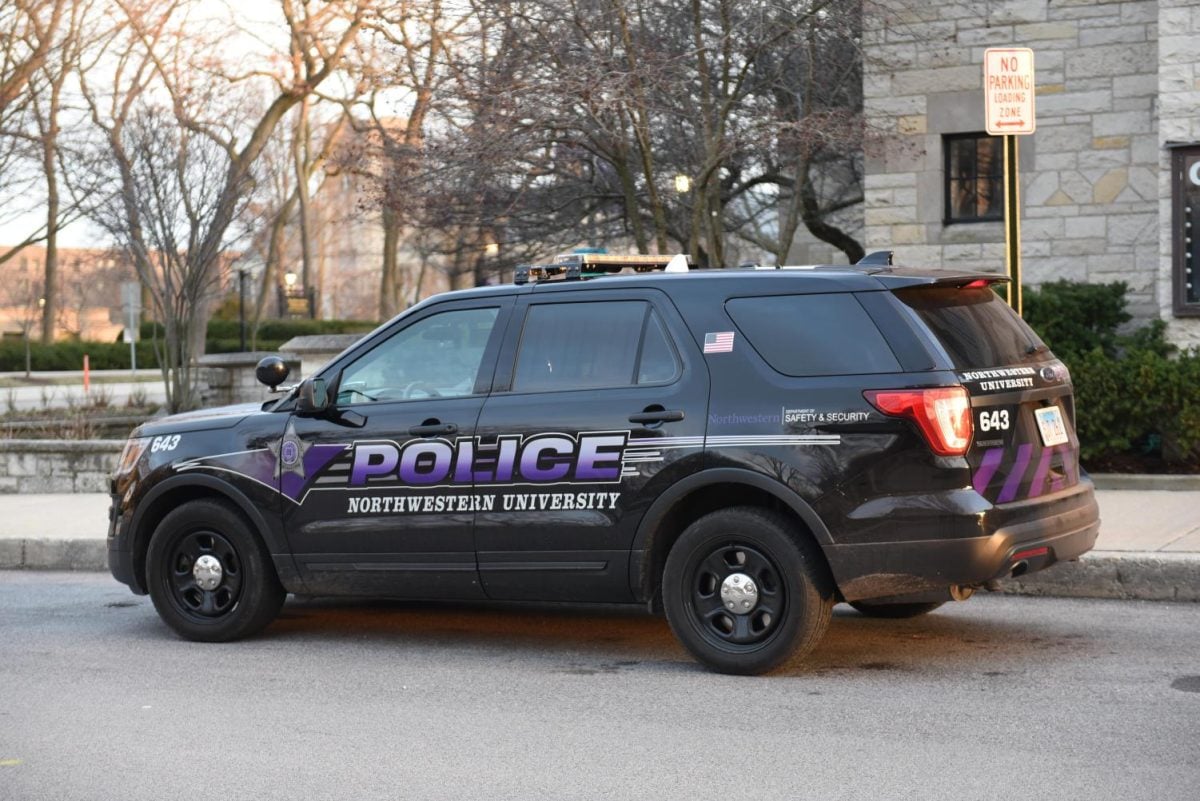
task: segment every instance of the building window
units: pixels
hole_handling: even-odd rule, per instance
[[[945,158],[945,209],[944,220],[945,224],[1003,220],[1003,159],[1002,138],[980,133],[947,135],[942,139]]]
[[[1200,250],[1197,246],[1200,242],[1197,237],[1200,232],[1200,145],[1174,149],[1172,156],[1172,199],[1173,203],[1172,226],[1172,253],[1174,280],[1174,305],[1176,316],[1200,316]]]

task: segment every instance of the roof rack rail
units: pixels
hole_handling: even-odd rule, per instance
[[[684,272],[690,268],[690,258],[682,254],[670,255],[630,254],[625,255],[588,252],[558,254],[550,264],[519,264],[514,271],[514,283],[520,285],[562,275],[562,280],[581,280],[601,275],[618,273],[627,268],[631,268],[636,272],[642,273],[658,270],[669,272]]]

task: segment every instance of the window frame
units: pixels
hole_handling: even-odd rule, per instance
[[[515,395],[537,395],[551,393],[588,392],[663,387],[673,385],[681,380],[688,367],[667,315],[653,298],[642,294],[581,293],[581,297],[555,296],[528,299],[520,305],[513,315],[513,335],[505,346],[500,361],[506,374],[497,376],[493,392]],[[578,387],[558,389],[514,389],[518,364],[530,314],[535,307],[554,305],[637,302],[647,306],[642,319],[642,334],[639,340],[630,383],[595,387]],[[656,315],[675,365],[675,371],[670,379],[656,382],[636,383],[645,344],[645,334],[652,315]]]
[[[1200,233],[1194,226],[1191,230],[1190,242],[1187,228],[1185,195],[1187,180],[1185,173],[1190,159],[1195,165],[1200,165],[1200,142],[1171,147],[1171,264],[1173,295],[1173,313],[1175,317],[1200,317],[1200,291],[1196,301],[1187,300],[1187,246],[1200,247],[1197,237]],[[1192,254],[1193,281],[1200,281],[1200,255],[1193,249]],[[1193,191],[1200,202],[1200,185]]]
[[[1004,214],[1003,142],[1002,137],[989,135],[985,132],[966,132],[942,135],[943,163],[942,190],[943,196],[943,226],[980,223],[1003,222]],[[978,181],[978,140],[995,140],[997,144],[997,151],[1001,161],[1000,171],[996,178],[997,189],[999,201],[998,210],[994,215],[972,216],[954,216],[952,201],[952,143],[970,140],[976,141],[974,157],[974,176]]]

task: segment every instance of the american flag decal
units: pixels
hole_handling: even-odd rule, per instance
[[[734,332],[717,332],[705,334],[703,353],[724,353],[733,351],[734,336]]]

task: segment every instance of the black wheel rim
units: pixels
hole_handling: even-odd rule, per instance
[[[707,641],[725,651],[750,651],[759,648],[775,636],[787,612],[786,586],[777,566],[764,552],[743,543],[731,542],[705,552],[700,550],[692,559],[687,574],[689,579],[688,598],[693,623]],[[758,591],[757,603],[748,613],[735,613],[725,607],[720,590],[725,579],[736,573],[744,574],[756,583]]]
[[[211,622],[228,614],[237,606],[242,588],[242,568],[239,554],[229,540],[217,532],[202,529],[185,533],[177,539],[169,553],[165,579],[170,600],[182,615],[199,622]],[[206,555],[216,558],[220,562],[222,573],[220,582],[214,589],[205,589],[198,584],[193,572],[197,560]]]

